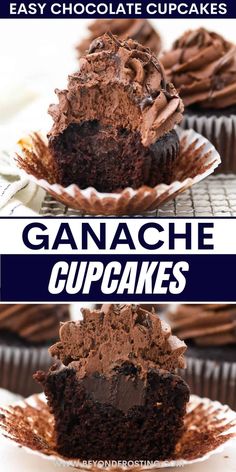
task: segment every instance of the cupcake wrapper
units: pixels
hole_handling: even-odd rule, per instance
[[[37,370],[45,370],[49,368],[52,363],[52,360],[48,353],[47,347],[22,347],[0,346],[0,389],[1,387],[24,396],[39,392],[42,390],[38,384],[32,377]]]
[[[185,129],[193,129],[198,133],[207,138],[214,146],[218,152],[222,160],[221,164],[215,173],[236,173],[236,116],[232,115],[228,116],[213,116],[209,117],[202,115],[203,116],[186,115],[180,125]]]
[[[184,131],[177,126],[176,130],[180,138],[181,148],[180,154],[176,160],[173,175],[173,181],[170,185],[160,184],[153,188],[145,186],[143,186],[136,190],[128,187],[119,193],[101,193],[90,187],[82,190],[77,186],[73,184],[65,188],[61,185],[53,182],[55,178],[55,169],[48,148],[47,141],[39,134],[35,134],[22,140],[19,142],[21,150],[17,155],[17,162],[19,167],[28,174],[28,178],[35,182],[49,193],[57,200],[67,206],[87,214],[100,215],[122,215],[139,214],[157,209],[168,200],[174,199],[177,195],[214,172],[215,168],[219,165],[221,161],[219,155],[211,143],[202,136],[192,130]]]
[[[150,470],[160,468],[181,466],[206,460],[214,454],[221,452],[229,441],[236,437],[236,413],[218,402],[213,402],[207,398],[203,399],[194,395],[190,398],[185,419],[186,430],[176,448],[175,457],[165,461],[156,461],[152,464],[130,465],[111,465],[103,464],[98,461],[98,465],[91,461],[86,464],[82,461],[78,460],[71,460],[60,455],[56,451],[54,437],[54,423],[53,418],[49,412],[44,395],[35,395],[23,401],[18,402],[8,407],[0,408],[0,432],[6,437],[13,441],[16,445],[24,447],[28,451],[50,460],[62,466],[75,467],[81,470],[87,470],[94,472],[99,470],[114,471],[124,470],[129,471],[133,470],[140,471]]]
[[[213,400],[217,400],[224,404],[228,404],[232,409],[236,410],[236,362],[232,363],[226,362],[219,362],[208,360],[199,359],[187,357],[187,368],[179,372],[181,376],[188,384],[192,393],[201,396],[210,398]]]

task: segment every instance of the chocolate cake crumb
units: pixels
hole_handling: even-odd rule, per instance
[[[43,380],[44,390],[48,400],[49,407],[55,418],[55,428],[57,451],[64,456],[89,460],[159,460],[168,458],[174,450],[176,442],[181,436],[184,430],[183,417],[185,413],[186,402],[189,398],[189,390],[184,381],[178,376],[157,370],[148,371],[146,382],[140,379],[138,375],[126,370],[115,372],[113,376],[108,378],[99,374],[92,374],[81,379],[77,378],[75,368],[66,368],[53,375],[51,371]],[[40,373],[36,378],[41,381]]]
[[[169,460],[191,461],[200,459],[228,441],[236,436],[236,415],[232,420],[232,415],[228,407],[224,407],[221,405],[213,407],[214,403],[199,399],[196,402],[196,397],[191,397],[189,407],[184,420],[185,430],[174,451]],[[15,442],[21,447],[26,447],[45,456],[53,456],[57,459],[63,459],[66,464],[70,465],[70,460],[59,454],[56,448],[55,437],[54,419],[45,401],[40,399],[38,394],[28,400],[23,401],[21,405],[17,405],[0,409],[0,426],[4,435]]]
[[[64,187],[74,183],[82,189],[89,187],[93,187],[102,192],[111,192],[128,187],[137,188],[146,185],[153,187],[160,183],[170,184],[173,178],[173,164],[179,151],[179,138],[174,130],[168,133],[157,141],[149,148],[143,146],[139,132],[133,132],[123,128],[115,129],[103,126],[97,120],[76,124],[72,124],[64,131],[62,140],[61,135],[49,138],[49,149],[58,167],[59,181]]]

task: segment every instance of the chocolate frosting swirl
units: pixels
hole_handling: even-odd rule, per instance
[[[143,145],[147,147],[173,128],[175,124],[181,121],[183,108],[182,102],[173,85],[167,82],[163,68],[155,56],[147,49],[132,40],[122,41],[110,34],[106,34],[93,42],[90,47],[89,53],[80,59],[80,71],[70,76],[67,90],[55,90],[59,100],[59,105],[51,105],[49,111],[54,121],[53,127],[49,134],[49,138],[61,133],[72,123],[80,123],[91,120],[98,120],[105,126],[139,131]]]
[[[161,39],[157,31],[154,29],[149,21],[145,19],[106,19],[104,20],[97,20],[91,23],[88,28],[90,33],[89,37],[83,40],[77,47],[78,51],[80,55],[85,53],[89,48],[91,42],[98,37],[110,31],[113,35],[117,35],[121,40],[130,38],[151,49],[153,53],[158,54],[161,48]]]
[[[196,344],[200,346],[219,346],[236,343],[236,305],[218,304],[209,304],[201,305],[195,304],[197,305],[178,305],[168,312],[167,316],[174,333],[183,340],[191,340]]]
[[[60,322],[64,322],[69,319],[69,310],[67,305],[39,304],[0,304],[0,332],[10,332],[31,343],[37,343],[49,341],[57,338]]]
[[[185,343],[171,334],[170,327],[155,314],[143,309],[139,306],[129,305],[103,305],[100,310],[94,310],[82,309],[83,321],[75,322],[71,321],[63,324],[60,329],[60,341],[50,348],[51,355],[57,357],[66,365],[74,366],[83,378],[85,374],[96,372],[107,374],[112,373],[114,369],[127,363],[132,364],[141,369],[144,374],[151,368],[161,368],[165,370],[172,371],[185,365],[183,355],[186,349]]]
[[[236,46],[226,40],[217,33],[210,32],[203,28],[192,31],[188,31],[179,39],[174,43],[171,51],[164,53],[161,60],[166,70],[168,78],[173,82],[180,94],[184,102],[185,106],[193,105],[197,105],[202,108],[217,109],[225,108],[236,104]]]

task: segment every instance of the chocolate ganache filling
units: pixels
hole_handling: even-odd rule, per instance
[[[184,417],[189,396],[188,386],[175,372],[176,367],[184,367],[185,344],[172,335],[169,326],[153,312],[147,311],[136,305],[103,305],[100,310],[82,309],[83,321],[64,323],[60,329],[60,341],[50,349],[51,356],[56,356],[63,363],[61,367],[56,366],[46,373],[40,371],[34,376],[43,386],[50,409],[55,419],[55,438],[58,451],[65,456],[83,459],[116,460],[154,460],[167,458],[174,452],[175,446],[184,429]]]

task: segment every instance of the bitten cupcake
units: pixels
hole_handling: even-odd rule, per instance
[[[217,149],[222,159],[222,163],[217,172],[236,172],[236,46],[218,34],[202,28],[196,30],[184,33],[173,45],[172,50],[163,54],[161,60],[165,68],[169,80],[173,82],[183,100],[185,107],[185,117],[181,125],[185,128],[192,128],[209,139]]]
[[[34,376],[43,386],[50,410],[55,419],[55,436],[57,451],[64,456],[84,460],[147,460],[152,461],[169,458],[174,451],[176,443],[184,432],[184,417],[189,396],[189,387],[175,372],[176,368],[185,366],[183,355],[186,348],[185,344],[172,335],[168,326],[155,314],[142,309],[138,306],[126,305],[103,305],[101,310],[82,310],[84,321],[64,323],[60,330],[60,341],[50,349],[51,354],[62,360],[63,366],[53,368],[47,372],[39,372]]]
[[[190,386],[192,393],[228,404],[231,408],[236,409],[236,305],[224,304],[199,304],[194,305],[178,305],[171,308],[167,315],[167,319],[171,326],[174,333],[181,339],[185,341],[188,347],[186,353],[187,369],[181,373]]]
[[[183,105],[173,85],[166,81],[164,69],[155,56],[147,49],[132,40],[122,41],[110,34],[106,34],[92,42],[88,53],[80,59],[80,71],[70,76],[67,90],[55,90],[60,104],[50,106],[49,112],[53,118],[54,124],[49,134],[49,150],[55,163],[58,182],[65,186],[75,183],[82,189],[93,187],[100,192],[111,192],[129,187],[136,189],[143,185],[154,186],[160,183],[169,184],[172,179],[173,165],[179,153],[179,139],[173,127],[182,120]]]
[[[161,49],[161,40],[160,36],[156,30],[154,29],[149,21],[145,19],[105,19],[101,20],[97,20],[91,23],[88,28],[89,30],[89,37],[83,40],[77,47],[79,55],[84,54],[89,48],[91,42],[98,37],[108,32],[110,32],[114,35],[118,36],[120,40],[128,39],[132,39],[138,42],[144,46],[151,49],[154,54],[158,55]]]
[[[48,348],[52,341],[56,339],[60,323],[69,320],[69,309],[67,305],[25,304],[20,305],[14,304],[0,304],[0,387],[20,394],[26,396],[40,391],[38,387],[33,380],[32,376],[36,369],[47,368],[52,364],[52,360],[48,353]]]

